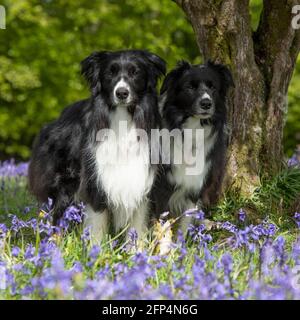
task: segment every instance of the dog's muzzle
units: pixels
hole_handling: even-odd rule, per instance
[[[212,116],[214,112],[214,103],[212,97],[207,93],[203,93],[196,103],[196,107],[194,108],[196,116],[202,118],[208,118]]]
[[[130,87],[127,82],[125,82],[122,78],[116,85],[114,89],[113,100],[114,98],[114,103],[118,105],[119,104],[123,104],[125,105],[130,103],[132,99],[132,97]]]

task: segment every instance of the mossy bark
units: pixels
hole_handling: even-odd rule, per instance
[[[231,92],[228,103],[229,111],[230,144],[228,154],[227,185],[234,185],[240,187],[243,193],[250,193],[257,185],[260,170],[271,175],[280,169],[283,156],[282,140],[284,121],[287,105],[286,100],[288,87],[300,48],[300,31],[292,29],[292,7],[298,1],[280,0],[265,0],[258,29],[254,34],[251,28],[251,18],[249,10],[249,0],[174,0],[183,10],[192,24],[200,51],[204,58],[229,65],[233,73],[235,82],[235,89]]]

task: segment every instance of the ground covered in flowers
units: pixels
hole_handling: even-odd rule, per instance
[[[0,163],[0,299],[300,299],[300,239],[299,235],[300,213],[294,212],[289,216],[276,218],[269,212],[265,212],[264,216],[252,219],[248,210],[243,207],[233,209],[232,215],[224,210],[232,200],[220,205],[218,214],[214,217],[215,223],[212,230],[201,224],[189,227],[189,238],[184,238],[180,232],[173,234],[173,241],[168,241],[152,232],[142,249],[137,240],[135,231],[131,230],[107,239],[101,246],[91,244],[88,230],[82,230],[82,221],[84,214],[84,205],[69,207],[57,228],[51,226],[51,198],[42,208],[38,208],[26,190],[27,163],[22,163],[17,165],[12,161]],[[206,213],[190,211],[186,213],[201,220]],[[166,223],[170,223],[166,214],[159,223],[163,227]],[[129,231],[129,240],[124,242],[122,238]]]

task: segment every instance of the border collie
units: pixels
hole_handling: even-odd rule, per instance
[[[149,136],[152,129],[160,127],[160,117],[158,107],[156,85],[159,77],[165,74],[165,63],[159,56],[143,50],[125,50],[116,52],[95,52],[82,61],[82,73],[89,84],[91,91],[91,97],[67,107],[58,119],[42,129],[34,144],[29,170],[29,187],[40,202],[46,202],[48,197],[54,199],[54,223],[57,224],[67,206],[74,202],[83,201],[87,204],[86,211],[85,225],[91,227],[92,239],[101,240],[109,231],[111,225],[116,232],[128,225],[136,229],[139,235],[146,231],[148,215],[148,194],[152,186],[156,171],[156,166],[150,164],[150,147],[147,139],[142,139],[139,133],[140,128]]]
[[[179,148],[176,142],[172,143],[171,165],[163,165],[163,170],[155,187],[154,194],[157,214],[168,211],[179,218],[186,210],[194,208],[204,209],[216,202],[219,195],[224,173],[227,146],[226,113],[226,97],[229,87],[234,85],[231,73],[226,66],[209,62],[203,65],[192,65],[182,60],[166,77],[162,86],[160,104],[164,127],[169,130],[179,129],[185,140],[185,129],[192,129],[190,148],[177,150]],[[191,165],[184,160],[192,156],[197,150],[202,152],[196,154],[195,161],[202,162],[202,170],[196,174],[188,175],[186,169]],[[175,152],[180,153],[184,152],[188,153],[181,163],[175,163],[174,158]],[[195,138],[195,129],[202,129],[202,143],[198,142]],[[182,218],[182,229],[186,231],[187,226],[191,222],[191,218]]]

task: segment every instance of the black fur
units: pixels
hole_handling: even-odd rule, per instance
[[[91,88],[91,97],[86,100],[80,101],[66,108],[57,120],[45,126],[41,131],[34,144],[29,170],[29,185],[30,189],[40,202],[46,202],[48,197],[54,199],[54,223],[56,224],[66,208],[77,199],[83,200],[92,206],[95,211],[107,207],[106,194],[96,183],[95,167],[91,159],[97,131],[110,126],[109,114],[117,107],[112,98],[112,91],[121,74],[126,77],[132,89],[133,100],[127,107],[130,111],[137,127],[144,129],[149,133],[152,128],[158,128],[160,118],[157,105],[157,97],[156,86],[158,78],[165,73],[165,62],[158,56],[144,50],[126,50],[115,52],[102,51],[93,53],[81,62],[82,73]]]
[[[153,193],[154,200],[157,214],[170,210],[170,205],[169,201],[173,193],[183,187],[183,201],[197,205],[204,209],[210,206],[216,202],[219,196],[225,169],[227,142],[228,139],[226,127],[227,120],[226,97],[229,87],[234,85],[231,73],[226,66],[214,63],[210,61],[203,65],[191,65],[185,61],[181,61],[174,70],[167,75],[161,89],[161,95],[162,115],[165,128],[170,130],[179,128],[182,129],[187,120],[196,116],[203,128],[211,127],[211,135],[216,134],[213,147],[207,155],[205,162],[211,161],[211,165],[204,179],[204,183],[200,189],[195,191],[186,186],[173,184],[168,177],[174,175],[174,165],[164,165],[161,173],[157,179]],[[211,106],[207,111],[202,109],[201,104],[204,91],[212,97]],[[184,213],[177,211],[177,215]]]

